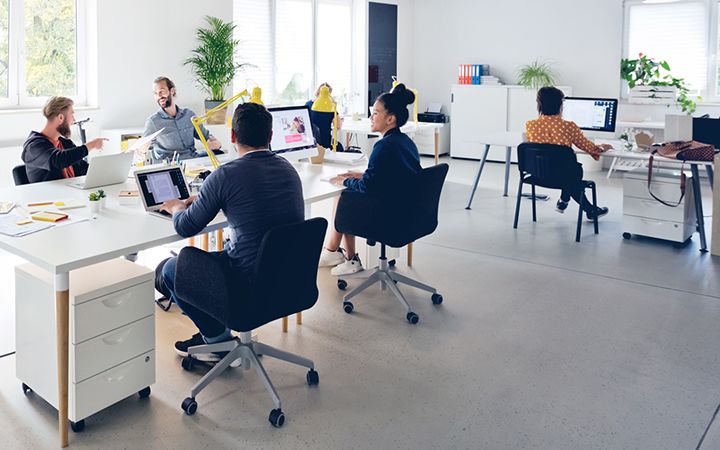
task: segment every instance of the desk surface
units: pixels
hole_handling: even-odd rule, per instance
[[[138,190],[133,179],[124,183],[105,187],[108,196],[105,210],[95,214],[95,218],[75,224],[43,230],[24,237],[13,237],[0,235],[0,248],[21,257],[51,273],[61,273],[130,253],[183,239],[175,233],[172,221],[145,213],[140,198],[134,205],[119,205],[118,194],[121,190]],[[81,190],[68,186],[68,179],[1,189],[0,198],[12,200],[20,204],[39,201],[76,199],[84,203],[90,190]],[[301,176],[305,205],[335,196],[343,189],[322,180],[333,176],[343,170],[338,167],[297,163],[293,165]],[[203,232],[216,230],[227,225],[225,218],[220,213]],[[70,216],[91,217],[89,207],[68,210]]]
[[[364,118],[356,121],[349,117],[348,117],[343,120],[342,128],[338,131],[342,131],[354,133],[363,133],[380,135],[380,133],[371,131],[371,123],[369,118]],[[436,130],[441,128],[445,125],[442,123],[438,123],[420,122],[416,123],[412,121],[408,121],[401,129],[402,132],[407,133],[413,133],[419,130],[427,129],[430,130]]]

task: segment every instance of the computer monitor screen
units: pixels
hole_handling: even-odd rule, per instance
[[[616,123],[618,100],[614,99],[566,97],[563,106],[563,119],[574,122],[583,130],[607,132],[614,132],[616,127]]]
[[[276,107],[268,109],[273,118],[273,134],[270,147],[273,152],[287,156],[288,153],[295,152],[306,151],[315,147],[315,141],[312,130],[312,126],[310,118],[309,109],[305,106],[291,106],[287,107]]]
[[[144,172],[140,172],[136,174],[138,185],[141,190],[146,207],[149,208],[160,205],[168,200],[175,199],[185,199],[189,197],[188,188],[180,168],[176,166],[163,169]]]
[[[693,124],[692,139],[704,143],[713,145],[716,149],[720,149],[720,119],[704,118],[693,118]]]

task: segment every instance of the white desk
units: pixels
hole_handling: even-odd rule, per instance
[[[406,134],[411,135],[420,130],[433,130],[435,141],[434,155],[435,159],[435,164],[439,164],[439,130],[445,125],[442,123],[435,123],[419,122],[417,123],[410,121],[400,128],[402,132]],[[380,136],[380,133],[371,131],[371,123],[369,118],[365,118],[358,120],[354,120],[350,117],[346,117],[343,122],[342,128],[338,131],[343,131],[347,133],[358,134],[365,134],[377,136]]]
[[[0,248],[21,257],[55,276],[55,281],[59,401],[59,423],[60,445],[65,448],[68,444],[68,357],[69,271],[131,253],[184,239],[175,233],[172,221],[146,214],[140,201],[135,205],[119,205],[117,195],[122,190],[137,189],[135,182],[130,180],[126,183],[103,188],[108,195],[107,208],[89,221],[45,230],[23,237],[17,238],[0,235]],[[75,199],[86,201],[88,192],[67,186],[67,179],[16,187],[0,190],[0,197],[22,203],[46,200]],[[302,182],[306,212],[312,203],[338,195],[343,189],[321,179],[336,175],[337,169],[320,165],[295,164]],[[227,226],[225,218],[220,214],[204,229],[203,234]],[[90,217],[89,207],[68,211],[72,215]]]

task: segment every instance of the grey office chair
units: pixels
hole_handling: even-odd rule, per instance
[[[257,257],[253,276],[239,289],[235,280],[240,274],[224,273],[215,260],[205,252],[193,247],[184,247],[179,254],[176,269],[176,293],[180,298],[225,324],[229,328],[241,333],[233,340],[215,344],[189,347],[188,356],[182,359],[182,368],[191,371],[196,360],[191,356],[198,353],[228,352],[192,389],[190,395],[182,403],[182,408],[189,416],[197,411],[196,396],[226,369],[239,360],[245,369],[255,368],[275,405],[269,416],[269,420],[274,427],[281,427],[286,419],[281,408],[281,401],[258,357],[262,355],[275,358],[309,368],[306,378],[308,385],[318,385],[319,376],[311,360],[250,340],[252,330],[277,319],[311,308],[317,302],[318,292],[316,281],[319,258],[328,222],[321,217],[295,224],[276,227],[267,232],[262,241]],[[288,254],[293,255],[293,270],[278,270],[287,259]]]

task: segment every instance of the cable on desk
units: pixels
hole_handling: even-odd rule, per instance
[[[1,355],[0,354],[0,359],[4,358],[5,357],[15,355],[16,351],[15,353],[14,351],[9,353]]]

